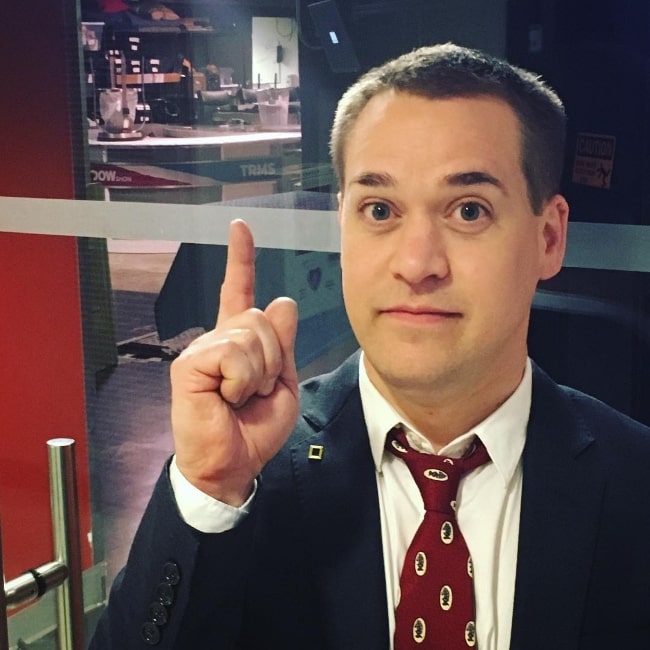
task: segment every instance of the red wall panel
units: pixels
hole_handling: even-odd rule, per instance
[[[70,8],[65,8],[66,3],[74,7],[75,0],[31,0],[27,2],[15,2],[3,12],[0,43],[3,65],[2,98],[0,102],[0,123],[2,127],[2,140],[0,162],[0,195],[51,198],[73,198],[72,160],[73,154],[71,145],[69,83],[67,51],[71,51],[75,36],[65,24],[64,13],[70,13]]]
[[[78,281],[76,261],[76,241],[72,238],[2,233],[0,237],[0,403],[0,511],[2,518],[6,578],[15,577],[24,570],[52,559],[47,452],[46,440],[55,437],[73,437],[77,442],[78,476],[83,535],[82,546],[88,566],[91,554],[84,534],[90,529],[88,502],[88,478]]]
[[[85,567],[92,561],[86,534],[90,529],[90,516],[85,416],[82,339],[76,242],[75,238],[0,233],[0,516],[2,520],[5,576],[10,580],[26,569],[52,559],[46,439],[71,436],[77,440],[77,451],[83,552]],[[0,162],[0,196],[74,199],[74,189],[69,60],[66,54],[75,39],[75,28],[65,24],[64,13],[74,13],[74,0],[31,0],[27,3],[14,3],[3,14],[1,48],[3,64],[3,77],[0,122],[3,126]]]

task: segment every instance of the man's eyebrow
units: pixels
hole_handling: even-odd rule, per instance
[[[391,187],[395,185],[395,181],[390,174],[377,172],[363,172],[351,179],[351,183],[358,184],[369,187]]]
[[[468,172],[460,172],[448,175],[443,179],[447,185],[460,187],[485,184],[493,185],[507,195],[507,191],[503,183],[496,177],[486,172],[478,171],[470,171]],[[369,187],[393,187],[396,183],[393,177],[389,173],[373,172],[363,172],[351,179],[351,183]]]
[[[485,184],[489,184],[494,186],[501,190],[506,195],[507,191],[503,183],[497,178],[486,172],[478,171],[470,171],[468,172],[462,172],[451,174],[445,177],[445,182],[452,186],[467,186]]]

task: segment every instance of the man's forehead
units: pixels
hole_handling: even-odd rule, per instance
[[[382,91],[369,99],[352,124],[346,136],[346,150],[350,142],[356,140],[355,136],[362,132],[364,138],[372,138],[380,141],[386,136],[388,130],[395,132],[427,122],[434,127],[442,121],[448,122],[453,120],[455,116],[462,115],[471,122],[476,121],[480,133],[489,131],[490,122],[498,122],[504,130],[513,131],[520,136],[522,128],[519,116],[510,104],[500,97],[486,94],[466,96],[433,97],[416,93],[391,90]],[[381,122],[382,130],[376,130],[374,124]],[[509,125],[515,129],[508,129]]]
[[[346,138],[343,160],[346,183],[357,182],[367,186],[374,185],[390,185],[391,177],[389,171],[380,168],[350,169],[350,163],[360,163],[364,168],[368,165],[361,159],[366,151],[372,155],[390,156],[390,145],[408,140],[402,137],[409,129],[417,134],[415,146],[430,144],[435,141],[431,130],[416,133],[420,125],[435,128],[436,107],[444,109],[440,115],[440,120],[451,119],[460,112],[464,112],[474,124],[473,128],[467,129],[456,127],[459,138],[474,138],[469,144],[491,138],[494,143],[486,148],[490,158],[497,162],[497,166],[482,164],[461,164],[447,174],[448,183],[456,186],[489,183],[504,189],[503,175],[496,171],[508,147],[508,140],[515,145],[514,161],[522,173],[522,132],[518,116],[509,104],[499,97],[485,94],[472,96],[432,97],[409,92],[391,90],[380,92],[368,101]],[[488,120],[494,121],[495,115],[498,126],[490,130]],[[453,140],[449,140],[447,146],[453,151]],[[509,137],[517,138],[514,143]],[[427,110],[430,105],[432,113]]]

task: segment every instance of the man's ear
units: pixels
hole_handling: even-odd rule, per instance
[[[539,277],[541,281],[551,278],[561,270],[566,248],[569,207],[567,202],[563,196],[557,194],[547,201],[541,215],[535,218],[541,219],[540,228],[540,262]]]
[[[341,224],[342,214],[343,196],[341,191],[339,191],[336,196],[337,196],[338,208],[338,219],[339,225]]]

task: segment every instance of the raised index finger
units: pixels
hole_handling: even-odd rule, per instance
[[[220,302],[217,324],[226,319],[254,307],[255,271],[255,254],[253,236],[247,224],[243,220],[237,219],[230,224],[229,240],[224,280],[221,287]]]

